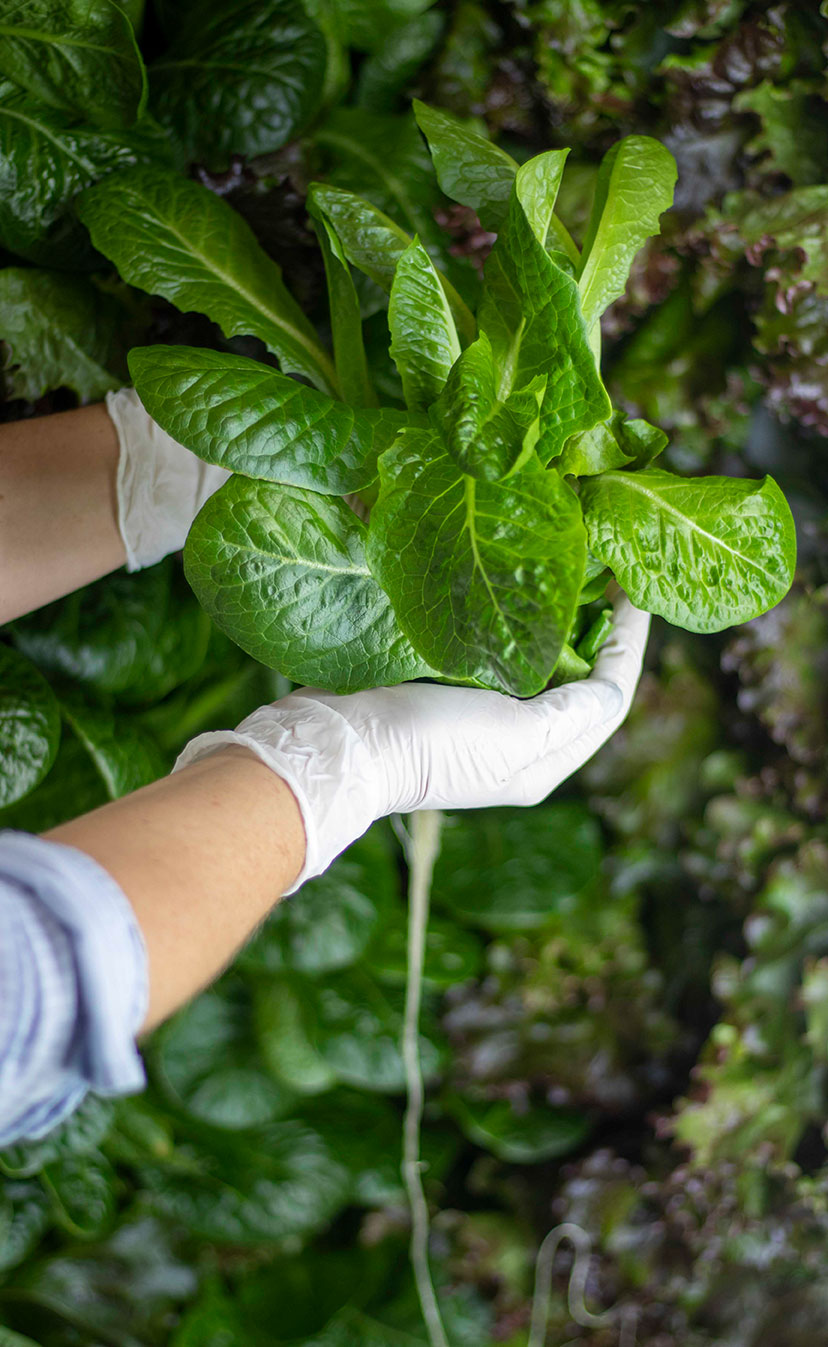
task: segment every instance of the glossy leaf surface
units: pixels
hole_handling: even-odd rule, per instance
[[[672,204],[677,173],[672,154],[659,142],[647,136],[629,136],[618,142],[605,155],[599,171],[593,204],[582,251],[583,260],[579,283],[584,318],[589,330],[609,305],[623,294],[633,259],[648,237],[659,232],[659,218]]]
[[[410,418],[392,409],[356,409],[245,357],[190,348],[158,346],[132,349],[129,370],[146,409],[169,434],[208,462],[216,463],[242,475],[302,487],[332,496],[359,490],[377,477],[377,456],[387,448]]]
[[[371,203],[351,192],[339,188],[317,183],[312,186],[309,196],[309,208],[314,215],[322,211],[330,220],[341,242],[344,253],[351,263],[384,291],[390,293],[398,261],[411,242],[410,236],[388,216]],[[446,278],[438,272],[462,342],[472,341],[476,333],[475,319],[465,302]]]
[[[0,643],[0,760],[3,765],[0,774],[0,807],[8,806],[32,791],[48,772],[55,758],[60,738],[60,720],[57,702],[49,685],[33,664],[21,654]]]
[[[81,697],[66,690],[61,697],[61,712],[89,754],[104,783],[109,798],[113,800],[149,784],[163,775],[168,765],[148,731],[133,717],[115,713],[102,706],[91,705]]]
[[[76,194],[113,169],[149,161],[168,163],[171,151],[159,127],[148,118],[128,131],[109,131],[76,122],[72,114],[40,102],[8,81],[0,82],[0,243],[10,251],[42,265],[71,269],[94,265],[95,256],[82,227],[68,209]]]
[[[113,174],[81,195],[77,208],[97,248],[114,262],[124,280],[151,294],[160,294],[183,312],[198,311],[218,324],[226,336],[257,335],[278,358],[285,372],[300,374],[325,391],[336,391],[336,377],[330,357],[320,344],[315,331],[283,283],[280,268],[261,249],[248,225],[230,206],[201,185],[169,172],[139,168]]]
[[[499,397],[503,398],[541,374],[546,376],[537,452],[545,464],[559,455],[568,439],[607,418],[612,408],[598,372],[579,305],[577,284],[573,276],[555,264],[536,237],[516,192],[512,191],[505,225],[487,263],[485,290],[479,317],[480,330],[488,336],[492,346]]]
[[[604,422],[570,439],[556,463],[557,470],[563,475],[592,476],[618,468],[641,468],[649,465],[666,447],[667,435],[641,418],[629,419],[617,410],[608,422]]]
[[[365,527],[344,502],[302,490],[234,477],[209,500],[192,527],[185,551],[185,569],[194,591],[217,624],[251,655],[297,682],[342,692],[424,676],[430,670],[415,653],[397,623],[391,604],[369,571],[364,554]]]
[[[115,0],[4,0],[0,8],[0,71],[45,104],[63,109],[103,127],[131,126],[142,112],[146,99],[146,75],[130,21]]]
[[[577,497],[558,475],[531,464],[507,483],[491,484],[463,475],[432,432],[412,430],[405,433],[380,461],[380,497],[372,511],[367,555],[372,571],[391,598],[402,628],[427,661],[437,660],[444,674],[479,680],[483,684],[524,697],[544,688],[563,644],[577,601],[585,562],[586,540]]]
[[[192,675],[203,663],[211,626],[170,558],[153,567],[131,574],[120,571],[14,623],[14,639],[19,648],[46,671],[75,680],[91,691],[132,706],[156,702]]]
[[[86,279],[49,271],[11,267],[0,271],[0,336],[6,348],[2,376],[9,397],[36,401],[47,391],[63,387],[71,388],[84,402],[100,401],[107,391],[118,388],[123,381],[114,371],[123,365],[118,328],[123,315],[116,300],[102,292]]]
[[[176,40],[150,68],[152,106],[160,120],[172,128],[185,147],[189,160],[205,163],[215,169],[226,168],[233,153],[251,157],[275,150],[301,131],[318,108],[325,84],[327,49],[324,36],[299,0],[250,0],[240,4],[213,4],[207,7],[205,21],[186,24]]]
[[[608,565],[634,604],[691,631],[712,632],[755,617],[779,601],[791,586],[796,558],[795,531],[789,508],[775,481],[767,477],[760,481],[719,477],[684,479],[652,467],[638,472],[609,472],[585,482],[581,494],[591,551]]]
[[[359,298],[349,264],[335,230],[327,217],[321,212],[318,217],[316,231],[324,261],[335,364],[343,400],[355,407],[368,407],[376,405],[377,400],[366,358]]]
[[[460,469],[471,476],[490,482],[498,481],[524,464],[537,444],[540,427],[540,410],[546,385],[546,375],[539,375],[523,388],[510,392],[504,403],[498,399],[491,345],[484,333],[464,351],[450,372],[445,389],[430,413],[432,421],[440,430],[446,447]]]
[[[441,189],[452,199],[475,210],[485,228],[497,233],[505,220],[509,198],[518,168],[515,160],[484,137],[464,127],[460,121],[450,114],[416,100],[414,106],[417,122],[428,143]]]
[[[349,1189],[349,1175],[317,1134],[299,1121],[290,1120],[238,1133],[192,1122],[187,1126],[194,1145],[203,1147],[204,1160],[195,1173],[159,1166],[144,1168],[148,1206],[184,1225],[196,1238],[242,1245],[284,1241],[292,1236],[305,1236],[323,1227],[339,1208]]]
[[[397,262],[390,294],[388,317],[391,340],[390,351],[400,374],[407,406],[412,410],[424,410],[440,395],[453,364],[460,355],[460,344],[448,301],[432,262],[419,240],[415,238],[401,254]]]
[[[590,1130],[588,1120],[583,1116],[572,1111],[536,1105],[522,1108],[514,1108],[508,1100],[480,1102],[458,1098],[450,1100],[449,1108],[469,1139],[504,1161],[520,1164],[531,1164],[571,1153],[584,1141]]]
[[[434,892],[435,904],[462,920],[492,930],[531,930],[557,916],[564,922],[577,894],[596,878],[604,854],[599,825],[584,805],[577,801],[555,801],[528,811],[511,807],[450,815],[444,830],[442,850],[435,869]],[[486,886],[480,884],[481,872],[486,874]]]

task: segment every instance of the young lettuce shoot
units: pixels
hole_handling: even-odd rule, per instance
[[[602,162],[582,249],[554,211],[567,151],[548,151],[521,165],[443,112],[417,104],[415,110],[444,193],[473,208],[496,235],[474,314],[423,246],[368,201],[330,184],[313,184],[309,199],[327,275],[332,353],[292,298],[279,270],[227,203],[177,175],[133,166],[84,192],[79,209],[96,247],[114,261],[126,281],[216,320],[226,336],[257,335],[280,362],[281,371],[242,356],[177,346],[133,349],[129,368],[144,405],[164,429],[208,462],[222,464],[234,474],[194,521],[184,555],[188,578],[202,604],[222,629],[250,654],[294,680],[343,692],[420,677],[475,684],[523,697],[588,672],[609,625],[605,589],[613,574],[635,604],[691,631],[710,632],[753,618],[781,600],[791,584],[795,562],[795,526],[776,483],[714,476],[686,480],[653,465],[667,439],[657,428],[613,409],[600,373],[600,314],[622,294],[634,257],[672,202],[676,171],[670,152],[647,136],[630,136],[614,145]],[[355,271],[387,298],[389,348],[403,391],[398,405],[379,406],[365,347]],[[347,500],[356,492],[371,506],[367,525]]]

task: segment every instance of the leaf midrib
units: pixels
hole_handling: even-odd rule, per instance
[[[474,520],[476,496],[476,483],[473,477],[465,474],[464,485],[465,515],[465,527],[468,531],[475,567],[479,571],[493,606],[496,612],[503,622],[506,629],[511,635],[511,627],[496,597],[480,554]]]
[[[320,390],[336,396],[338,385],[334,369],[322,347],[313,342],[291,324],[274,313],[251,294],[244,284],[225,272],[191,244],[160,211],[156,212],[157,217],[179,243],[185,253],[197,259],[209,274],[214,275],[249,304],[252,309],[269,319],[276,327],[289,334],[309,353],[328,381],[328,386]]]
[[[108,47],[80,39],[73,38],[65,34],[54,35],[44,31],[0,23],[0,35],[6,34],[12,37],[25,38],[58,47],[73,47],[83,50],[93,51],[117,59],[124,60],[124,55],[114,46]]]
[[[21,121],[33,128],[34,132],[53,142],[54,145],[64,153],[66,157],[91,174],[96,174],[96,166],[87,160],[71,152],[55,132],[45,127],[43,123],[37,121],[23,113],[11,109],[6,106],[0,105],[0,117],[5,116]]]
[[[690,530],[699,534],[716,547],[728,552],[734,557],[752,567],[774,584],[778,584],[778,577],[768,571],[746,553],[737,550],[730,546],[722,539],[704,529],[689,516],[683,513],[677,508],[668,504],[661,495],[649,489],[634,478],[633,474],[611,472],[604,475],[643,495],[657,507],[681,521]]]
[[[287,555],[262,549],[251,545],[233,544],[233,552],[271,559],[281,564],[297,566],[310,570],[322,571],[340,576],[350,575],[371,578],[371,572],[366,568],[347,566],[339,567],[320,562],[312,561],[296,556]]]

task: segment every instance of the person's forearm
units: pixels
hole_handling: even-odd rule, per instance
[[[300,873],[305,851],[304,829],[296,800],[284,782],[248,750],[230,746],[177,773],[43,835],[87,853],[112,875],[132,903],[147,946],[149,965],[149,1008],[142,1031],[152,1029],[214,978],[219,973]]]
[[[117,522],[116,484],[119,450],[117,435],[104,403],[72,411],[0,425],[0,625],[67,594],[123,565],[127,556]]]

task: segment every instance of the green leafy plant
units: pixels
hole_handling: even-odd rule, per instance
[[[642,135],[619,140],[602,161],[581,249],[555,211],[567,151],[551,150],[521,164],[443,112],[415,106],[442,188],[498,231],[472,311],[423,245],[370,202],[340,187],[315,183],[309,198],[327,274],[332,355],[242,222],[226,204],[175,175],[137,167],[113,174],[81,195],[79,210],[97,248],[114,260],[124,280],[218,321],[226,336],[256,335],[280,362],[281,370],[232,353],[154,346],[131,351],[129,368],[143,402],[162,427],[206,460],[232,469],[234,477],[203,509],[189,536],[184,566],[199,599],[220,627],[254,657],[293,679],[340,691],[420,677],[466,682],[524,696],[588,671],[607,629],[606,580],[613,573],[637,605],[691,630],[709,632],[750,619],[778,602],[791,583],[795,558],[794,523],[776,483],[712,477],[686,481],[652,464],[667,440],[654,426],[613,410],[599,371],[600,316],[623,292],[633,259],[671,203],[676,167],[663,145]],[[356,272],[387,296],[388,345],[402,392],[397,405],[379,405],[364,343]]]
[[[531,811],[478,811],[445,819],[424,952],[421,1039],[427,1079],[420,1173],[435,1229],[429,1255],[451,1347],[572,1343],[813,1345],[824,1337],[828,1171],[819,1138],[825,1117],[826,966],[825,857],[828,568],[824,531],[828,414],[824,54],[828,23],[816,5],[530,1],[518,7],[463,0],[429,11],[423,0],[347,0],[312,12],[329,45],[326,72],[303,63],[295,140],[278,153],[280,5],[261,4],[262,97],[273,102],[268,163],[230,163],[264,143],[233,88],[250,73],[213,62],[202,124],[216,130],[204,179],[252,222],[267,255],[279,262],[341,384],[325,435],[347,436],[358,407],[409,421],[385,319],[395,262],[415,233],[445,277],[462,352],[476,339],[480,302],[466,257],[481,261],[504,222],[518,161],[554,143],[574,146],[557,202],[559,254],[585,239],[598,162],[609,144],[632,130],[661,138],[679,159],[677,207],[637,255],[623,296],[603,318],[602,378],[621,416],[567,442],[555,471],[602,486],[665,466],[675,473],[775,473],[803,527],[800,579],[780,607],[718,640],[657,631],[630,719],[563,798]],[[406,1255],[400,1156],[400,996],[408,946],[403,854],[380,824],[323,878],[281,906],[221,982],[142,1044],[151,1086],[121,1102],[95,1098],[47,1137],[0,1154],[0,1341],[7,1347],[76,1347],[79,1341],[147,1347],[388,1347],[429,1343]],[[286,686],[210,624],[173,559],[145,572],[113,576],[0,632],[0,747],[5,825],[40,831],[155,776],[193,732],[230,725]],[[143,38],[140,0],[127,3],[149,70],[149,108],[137,121],[46,103],[34,89],[0,85],[0,240],[8,276],[0,303],[6,420],[93,399],[126,374],[104,296],[128,297],[71,207],[75,194],[116,168],[187,166],[174,141],[200,129],[180,73],[204,58],[219,10],[250,22],[249,5],[188,0],[150,0]],[[399,114],[413,91],[471,121],[452,124],[457,164],[468,126],[486,125],[503,150],[471,143],[504,180],[483,193],[465,168],[443,198],[414,120]],[[126,342],[202,343],[249,357],[262,349],[243,332],[231,339],[161,301],[142,308]],[[390,261],[350,236],[373,279],[361,275],[336,241],[358,209],[349,192],[384,212]],[[344,317],[332,327],[315,295],[327,249]],[[315,177],[336,188],[316,211],[318,246],[304,228],[304,182]],[[299,489],[319,496],[331,464],[323,451],[306,455]],[[100,6],[53,3],[53,22],[83,13],[99,32]],[[531,1269],[540,1245],[537,1314],[531,1313]],[[364,449],[352,438],[341,493]],[[345,43],[355,80],[339,93]],[[544,1241],[550,1211],[565,1224]],[[6,23],[21,0],[0,0]]]

